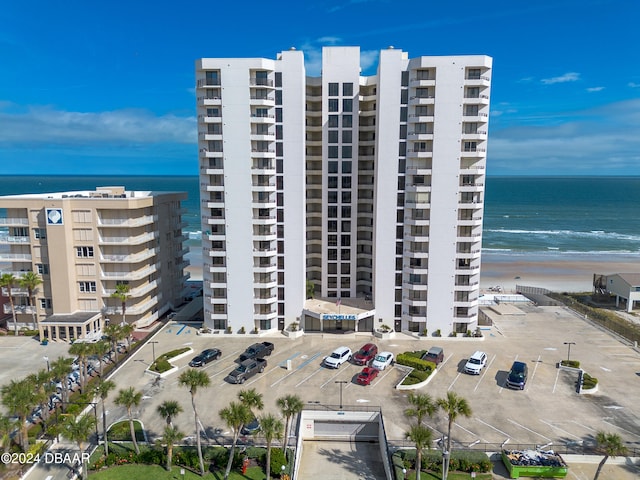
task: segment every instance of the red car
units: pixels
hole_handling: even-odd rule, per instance
[[[379,372],[378,370],[370,367],[365,367],[362,371],[358,376],[356,380],[358,384],[363,385],[369,385],[377,376]]]
[[[378,352],[378,349],[376,345],[372,343],[369,343],[364,345],[358,352],[353,355],[352,360],[354,364],[359,365],[367,365],[374,359]]]

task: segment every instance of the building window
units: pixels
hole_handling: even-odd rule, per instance
[[[338,158],[338,156],[339,150],[337,145],[335,146],[329,146],[328,149],[328,158]]]
[[[271,328],[271,320],[260,320],[260,330],[270,330]]]
[[[342,127],[345,128],[349,128],[353,126],[353,119],[352,115],[348,114],[344,114],[343,116],[342,114]]]
[[[44,228],[35,228],[34,231],[34,235],[36,239],[46,239],[46,229]]]
[[[328,173],[338,173],[338,162],[336,161],[329,161],[328,164]]]
[[[345,143],[352,143],[352,130],[343,130],[342,133],[342,142]]]
[[[339,94],[339,84],[337,83],[329,83],[328,86],[328,95],[331,96],[338,96]]]
[[[328,102],[328,108],[329,112],[338,112],[338,99],[329,99]]]
[[[352,112],[353,110],[353,100],[351,99],[343,99],[343,111],[346,112]]]
[[[76,251],[77,257],[82,258],[89,258],[94,257],[94,248],[91,246],[87,246],[85,247],[76,247]]]
[[[352,162],[350,161],[346,161],[342,162],[342,173],[352,173]]]
[[[82,281],[84,282],[79,282],[79,290],[80,292],[89,293],[95,293],[96,291],[96,282],[94,281]]]
[[[348,145],[349,146],[343,146],[342,149],[342,158],[345,159],[351,159],[352,157],[352,146]]]
[[[282,87],[282,72],[275,72],[275,86],[278,87]]]
[[[329,115],[328,118],[328,127],[333,128],[338,128],[339,115]]]
[[[346,189],[350,189],[352,185],[351,176],[343,176],[342,179],[342,188]]]
[[[49,298],[41,298],[39,299],[40,303],[40,307],[43,309],[51,309],[52,307],[52,300]]]
[[[336,130],[329,130],[328,135],[328,143],[338,143],[338,131]]]
[[[36,266],[38,274],[43,275],[48,275],[49,273],[49,264],[37,264]]]
[[[343,83],[343,96],[352,96],[353,94],[353,83]]]

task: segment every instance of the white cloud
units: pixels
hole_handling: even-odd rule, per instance
[[[604,87],[601,86],[597,87],[591,87],[586,89],[587,92],[597,92],[602,91],[606,88]]]
[[[85,145],[98,143],[123,144],[142,144],[165,143],[196,144],[196,121],[194,117],[178,117],[174,115],[156,115],[148,111],[140,110],[121,110],[101,112],[73,112],[60,110],[47,106],[33,106],[25,108],[7,103],[0,105],[0,144],[20,145],[24,144]]]
[[[580,74],[575,72],[569,72],[557,77],[542,79],[541,82],[546,85],[578,81],[580,78]]]
[[[628,85],[629,87],[634,88],[640,88],[640,84],[638,83],[633,82],[629,82]]]
[[[338,37],[321,37],[315,41],[303,44],[301,48],[305,57],[305,67],[307,75],[312,76],[320,76],[322,68],[322,46],[334,46],[343,40]],[[368,70],[377,64],[379,54],[379,50],[360,50],[360,64],[363,74]],[[374,74],[374,71],[369,74]]]
[[[553,125],[548,124],[549,119],[541,119],[538,125],[518,125],[490,132],[488,155],[488,169],[491,174],[525,173],[534,174],[591,174],[595,175],[618,174],[640,174],[640,138],[636,133],[640,127],[640,99],[614,103],[588,110],[568,112],[562,117],[556,117]]]

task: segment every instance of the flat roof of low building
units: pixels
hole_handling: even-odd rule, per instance
[[[102,314],[99,312],[77,312],[69,314],[56,314],[49,316],[43,320],[40,321],[41,324],[82,324],[87,322],[93,319],[97,316]]]

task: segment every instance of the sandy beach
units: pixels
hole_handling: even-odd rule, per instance
[[[516,285],[520,285],[545,288],[553,291],[566,292],[579,292],[592,291],[593,274],[634,273],[640,273],[640,254],[624,254],[596,255],[584,254],[516,255],[487,253],[483,255],[480,284],[481,289],[487,290],[491,287],[500,286],[503,291],[508,293],[516,291]],[[191,263],[187,270],[191,275],[191,280],[202,280],[202,262],[200,252],[192,252],[188,255]]]

